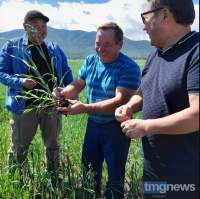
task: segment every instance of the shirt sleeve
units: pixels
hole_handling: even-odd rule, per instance
[[[23,91],[23,85],[22,87],[23,78],[18,77],[13,74],[13,63],[12,61],[13,57],[18,58],[18,55],[16,55],[20,53],[16,52],[18,53],[13,53],[13,48],[14,50],[13,44],[12,46],[10,42],[7,42],[2,49],[0,53],[0,83],[4,84],[4,85],[9,87],[17,91]],[[13,40],[12,42],[14,42]]]
[[[121,75],[117,84],[117,87],[122,87],[133,90],[138,90],[141,84],[141,71],[139,66],[135,63],[136,64],[129,65],[123,70]]]
[[[87,59],[86,59],[83,64],[80,70],[79,69],[78,78],[79,78],[85,81],[87,76]]]
[[[187,83],[188,94],[190,95],[193,94],[199,94],[199,47],[194,54],[194,55],[190,64],[190,67],[188,68]]]

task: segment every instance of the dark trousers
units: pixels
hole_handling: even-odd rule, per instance
[[[167,168],[160,165],[156,165],[153,163],[149,161],[144,159],[144,172],[143,181],[146,182],[167,182],[168,185],[176,185],[176,187],[173,187],[174,190],[172,191],[172,186],[170,186],[169,191],[168,190],[166,194],[143,194],[143,199],[165,198],[170,199],[199,199],[199,180],[198,167],[197,169],[193,171],[186,170],[185,171],[172,169],[171,168]],[[190,188],[186,191],[187,190],[181,190],[180,185],[183,186],[189,187]],[[195,192],[193,189],[194,185],[195,187]]]
[[[126,163],[130,145],[130,139],[126,137],[122,130],[120,122],[115,121],[104,124],[100,124],[93,121],[89,118],[83,149],[83,163],[85,167],[89,170],[88,165],[92,164],[91,165],[93,169],[96,173],[95,180],[97,184],[96,190],[100,195],[101,189],[101,185],[102,171],[104,159],[106,161],[108,170],[108,177],[109,175],[108,181],[107,188],[104,195],[106,199],[124,199],[124,189],[125,167]]]

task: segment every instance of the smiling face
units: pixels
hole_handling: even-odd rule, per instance
[[[104,63],[111,63],[115,61],[115,60],[119,57],[120,53],[121,48],[122,50],[123,42],[116,43],[115,36],[115,34],[114,30],[110,29],[105,31],[101,30],[97,32],[95,47],[95,48],[101,62],[102,61]]]
[[[27,32],[27,34],[29,41],[31,41],[33,44],[38,45],[38,42],[33,32],[32,32],[30,27],[26,25],[27,24],[32,25],[30,26],[34,26],[32,27],[37,30],[37,36],[40,43],[41,44],[43,43],[45,38],[46,38],[47,34],[47,26],[46,22],[42,19],[36,19],[38,18],[34,19],[28,22],[23,24],[24,28]]]
[[[165,32],[163,28],[162,14],[158,16],[157,17],[155,13],[151,13],[144,16],[145,20],[145,22],[143,30],[144,30],[149,34],[150,40],[150,44],[153,46],[158,47],[162,47],[164,41],[163,41],[165,33]],[[147,5],[146,12],[153,10],[152,9],[152,3],[150,3]],[[160,12],[162,12],[161,10]]]

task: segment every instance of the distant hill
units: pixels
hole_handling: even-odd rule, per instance
[[[53,41],[59,44],[59,45],[65,53],[67,55],[68,59],[84,59],[89,55],[96,52],[95,51],[94,46],[95,44],[96,32],[73,31],[72,31],[61,29],[54,29],[50,27],[48,27],[48,33],[47,40]],[[125,37],[124,40],[124,46],[122,50],[122,52],[132,58],[134,57],[147,58],[149,54],[154,48],[155,47],[150,46],[149,41],[134,41],[130,40]],[[23,30],[14,30],[8,32],[0,33],[0,38],[5,38],[10,39],[16,37],[20,37],[26,32]],[[0,40],[0,49],[2,48],[5,43],[5,40]]]

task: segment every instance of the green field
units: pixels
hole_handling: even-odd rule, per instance
[[[39,129],[29,151],[28,162],[24,163],[22,171],[24,177],[20,179],[20,170],[17,169],[14,174],[10,175],[7,163],[7,153],[9,149],[10,141],[10,128],[9,121],[11,117],[10,113],[4,109],[4,103],[6,92],[6,87],[0,84],[0,161],[0,199],[18,199],[41,198],[46,199],[50,198],[55,199],[61,199],[65,198],[72,199],[94,199],[92,178],[94,174],[91,172],[87,181],[82,183],[81,154],[87,122],[87,116],[86,114],[74,116],[63,117],[63,127],[60,138],[61,146],[61,160],[60,177],[65,179],[60,186],[53,186],[50,180],[49,174],[45,170],[46,165],[45,164],[44,147]],[[143,162],[140,152],[141,140],[133,140],[130,151],[127,163],[126,172],[125,190],[127,199],[138,199],[141,194],[141,187],[143,167]],[[83,62],[83,60],[69,60],[69,65],[73,72],[74,77],[75,79]],[[107,176],[106,165],[104,165],[104,170],[102,184],[104,190],[106,186]],[[86,89],[80,94],[79,98],[83,103],[87,103],[86,94]],[[137,61],[142,70],[145,64],[145,61]],[[141,118],[141,113],[134,115],[135,118]],[[16,166],[20,168],[20,164]]]

